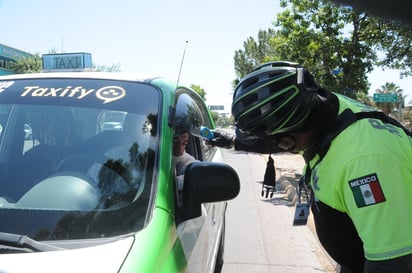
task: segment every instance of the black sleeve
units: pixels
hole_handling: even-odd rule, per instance
[[[261,139],[253,141],[253,142],[250,141],[246,142],[242,141],[237,138],[235,140],[235,147],[234,145],[235,150],[237,150],[256,153],[265,154],[272,154],[276,153],[285,152],[285,151],[278,148],[273,145],[270,145],[265,141]]]
[[[274,143],[273,138],[268,137],[264,138],[260,138],[254,135],[249,135],[251,134],[241,132],[238,128],[235,128],[235,134],[234,149],[237,150],[256,153],[265,154],[271,154],[285,152],[285,150],[279,149]]]

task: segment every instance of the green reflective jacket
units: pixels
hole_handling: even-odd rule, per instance
[[[313,168],[310,178],[310,182],[314,192],[315,201],[319,201],[340,212],[345,213],[350,217],[363,243],[365,257],[369,260],[383,260],[399,257],[412,253],[412,237],[411,233],[412,219],[412,138],[406,135],[402,129],[393,125],[385,123],[377,119],[365,118],[352,124],[333,139],[325,156],[319,161],[318,155],[311,159],[308,166]],[[338,95],[340,113],[349,108],[355,113],[365,110],[366,106],[343,96]]]

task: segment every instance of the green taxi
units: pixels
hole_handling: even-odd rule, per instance
[[[204,102],[194,91],[162,78],[137,76],[118,73],[77,72],[60,72],[1,76],[0,81],[0,225],[0,272],[141,272],[148,273],[163,272],[220,272],[223,262],[226,202],[236,197],[240,189],[239,179],[235,171],[223,162],[221,151],[217,148],[206,145],[199,133],[200,126],[214,128],[214,123]],[[186,167],[182,190],[177,185],[172,151],[174,133],[178,124],[183,124],[191,129],[185,151],[197,160]],[[30,127],[30,137],[26,136]]]

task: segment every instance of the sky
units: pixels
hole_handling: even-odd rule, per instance
[[[211,0],[205,1],[189,0],[16,0],[0,0],[0,43],[31,53],[46,54],[53,50],[59,53],[82,52],[92,53],[93,64],[106,66],[119,65],[122,72],[163,76],[187,86],[193,84],[198,85],[205,90],[207,105],[225,105],[225,109],[229,113],[233,90],[232,82],[236,77],[234,69],[234,54],[236,50],[243,49],[243,43],[249,37],[256,38],[259,31],[272,27],[277,14],[281,11],[278,0],[241,1],[237,0]],[[407,101],[412,99],[412,77],[400,80],[398,72],[378,69],[368,77],[371,84],[370,94],[387,82],[393,82],[404,90],[404,95],[408,95]]]

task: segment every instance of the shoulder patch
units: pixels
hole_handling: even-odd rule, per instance
[[[356,203],[359,208],[383,202],[386,200],[381,187],[379,181],[377,174],[373,173],[359,178],[354,179],[349,181],[349,184],[352,190],[354,197]]]

